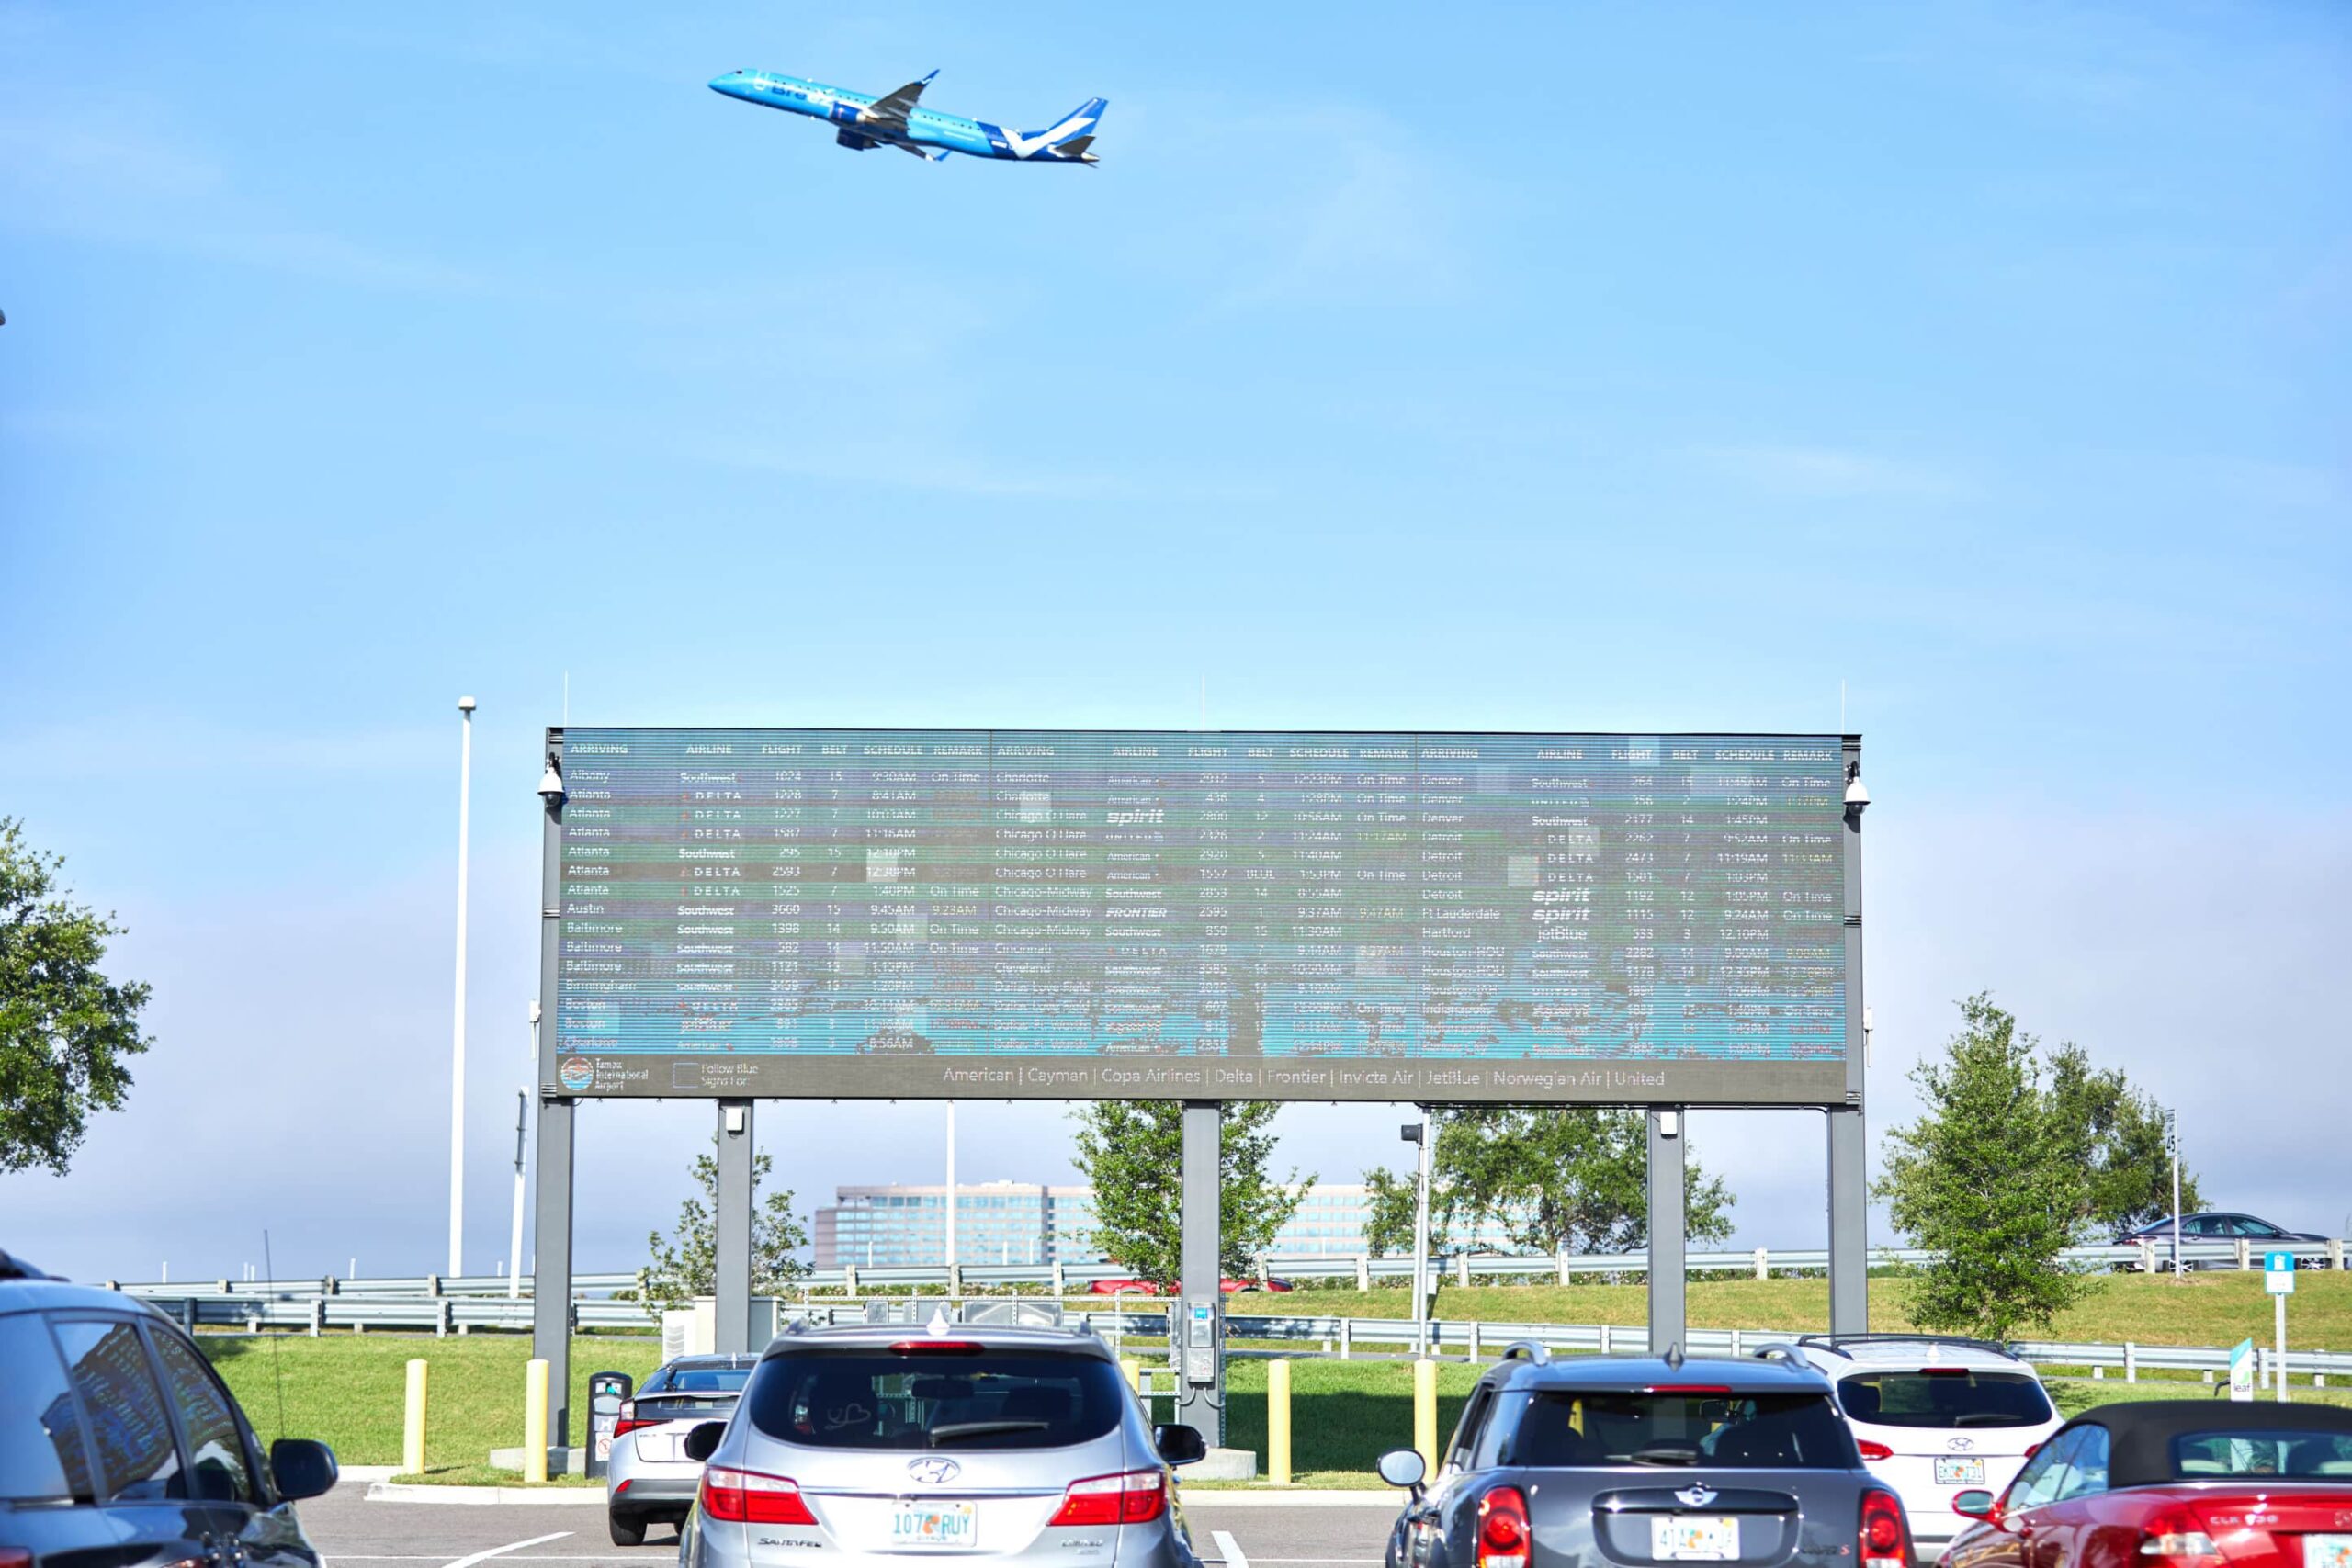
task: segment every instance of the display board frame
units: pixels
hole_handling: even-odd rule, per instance
[[[1830,804],[1817,798],[1827,778],[1840,785],[1859,774],[1860,736],[1754,732],[1648,733],[1302,730],[1277,731],[935,730],[575,726],[547,730],[547,755],[567,785],[547,810],[543,872],[541,997],[548,998],[539,1039],[541,1091],[546,1097],[756,1099],[1268,1100],[1651,1106],[1841,1106],[1859,1103],[1861,1049],[1858,818],[1833,786]],[[565,1028],[567,991],[581,979],[566,966],[566,910],[582,908],[578,881],[565,878],[567,834],[584,827],[594,805],[588,737],[678,738],[691,733],[714,737],[1046,736],[1109,744],[1132,739],[1215,744],[1404,739],[1438,747],[1456,740],[1660,748],[1662,756],[1724,743],[1804,748],[1819,774],[1808,806],[1810,837],[1824,839],[1836,827],[1835,864],[1807,878],[1808,897],[1836,886],[1837,905],[1820,935],[1839,944],[1839,1001],[1834,1030],[1821,1030],[1825,1048],[1804,1061],[1714,1056],[1290,1056],[1159,1054],[1124,1055],[956,1052],[814,1054],[773,1050],[674,1053],[603,1050]],[[1833,773],[1820,763],[1824,750],[1837,756]]]

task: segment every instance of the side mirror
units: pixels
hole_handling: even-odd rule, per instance
[[[324,1495],[337,1484],[340,1470],[332,1450],[323,1443],[303,1438],[279,1438],[271,1445],[268,1461],[276,1487],[282,1498],[298,1501]]]
[[[1157,1426],[1153,1429],[1154,1444],[1159,1459],[1171,1465],[1189,1464],[1205,1459],[1208,1446],[1200,1432],[1193,1427],[1179,1424]]]
[[[686,1458],[696,1462],[707,1461],[717,1450],[726,1429],[726,1423],[718,1421],[707,1421],[699,1424],[689,1430],[684,1438],[683,1450]]]
[[[1986,1489],[1972,1489],[1960,1492],[1952,1498],[1951,1508],[1954,1513],[1963,1517],[1990,1522],[1997,1519],[1997,1506],[1993,1494]]]
[[[1376,1469],[1382,1480],[1390,1485],[1410,1490],[1418,1499],[1427,1472],[1424,1458],[1415,1450],[1407,1449],[1389,1451],[1380,1457]]]

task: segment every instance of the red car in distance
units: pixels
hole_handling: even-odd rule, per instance
[[[1148,1296],[1176,1295],[1176,1288],[1136,1280],[1099,1280],[1088,1283],[1088,1293],[1096,1295],[1137,1294]],[[1287,1292],[1295,1288],[1288,1280],[1269,1277],[1265,1281],[1226,1278],[1220,1280],[1221,1292],[1227,1295],[1253,1290],[1263,1290],[1275,1292]]]
[[[2352,1410],[2341,1406],[2189,1400],[2113,1404],[2092,1409],[2063,1427],[2032,1456],[1998,1499],[1983,1489],[1959,1494],[1954,1510],[1973,1520],[1951,1543],[1942,1561],[1951,1568],[2352,1568]]]

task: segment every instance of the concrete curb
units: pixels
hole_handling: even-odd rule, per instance
[[[483,1506],[572,1506],[603,1507],[605,1500],[603,1489],[593,1487],[535,1488],[526,1487],[440,1485],[378,1481],[368,1485],[367,1501]]]

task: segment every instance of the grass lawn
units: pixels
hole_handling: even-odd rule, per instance
[[[2103,1275],[2094,1278],[2092,1292],[2048,1330],[2025,1338],[2226,1347],[2248,1337],[2269,1344],[2273,1312],[2259,1270],[2193,1273],[2177,1286],[2168,1276]],[[1641,1284],[1443,1286],[1437,1296],[1436,1315],[1442,1319],[1638,1325],[1646,1320],[1646,1291]],[[1821,1279],[1774,1279],[1764,1280],[1692,1280],[1688,1287],[1688,1317],[1691,1326],[1823,1332],[1827,1328],[1827,1280]],[[2290,1348],[2352,1349],[2352,1271],[2300,1270],[2289,1314]],[[1403,1317],[1408,1292],[1396,1290],[1315,1289],[1279,1294],[1249,1293],[1231,1300],[1236,1315]],[[1869,1281],[1873,1329],[1900,1330],[1914,1327],[1902,1308],[1905,1280],[1883,1277]]]
[[[425,1458],[428,1471],[485,1466],[490,1449],[522,1445],[527,1337],[522,1335],[429,1337],[360,1336],[277,1337],[273,1343],[284,1374],[284,1420],[281,1427],[272,1339],[203,1334],[197,1341],[220,1372],[265,1442],[283,1434],[325,1440],[345,1464],[398,1464],[401,1461],[406,1362],[414,1357],[429,1363]],[[618,1371],[641,1380],[660,1363],[660,1340],[648,1337],[575,1337],[571,1345],[572,1442],[584,1439],[587,1379],[590,1371]]]

